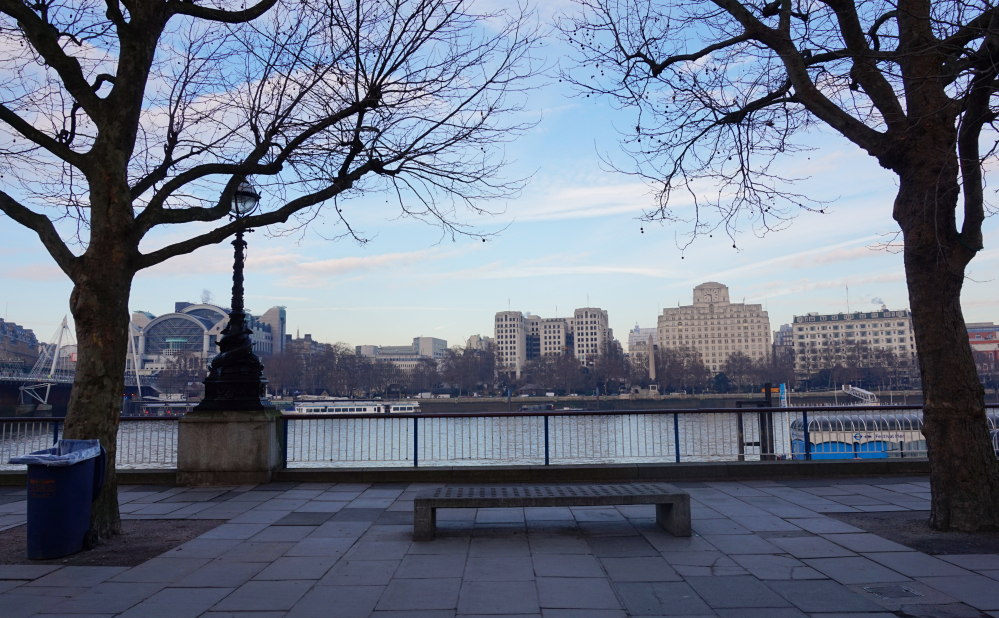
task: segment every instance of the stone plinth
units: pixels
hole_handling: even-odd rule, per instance
[[[177,485],[234,485],[270,482],[281,465],[284,445],[279,427],[279,412],[272,408],[258,411],[194,411],[179,420],[178,440]]]

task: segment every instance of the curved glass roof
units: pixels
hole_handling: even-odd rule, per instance
[[[166,317],[152,323],[144,329],[145,342],[145,354],[156,355],[169,351],[177,351],[184,350],[199,353],[203,351],[205,331],[211,328],[215,324],[206,324],[207,320],[194,316],[172,314],[176,317]]]

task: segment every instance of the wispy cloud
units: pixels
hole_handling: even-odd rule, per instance
[[[0,273],[0,278],[33,281],[54,281],[62,279],[67,279],[66,275],[54,264],[31,263],[26,265],[6,268]]]

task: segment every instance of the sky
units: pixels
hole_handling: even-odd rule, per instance
[[[491,335],[495,311],[518,310],[548,317],[566,316],[580,306],[605,308],[616,337],[626,343],[629,328],[653,326],[663,307],[691,303],[693,286],[712,280],[729,286],[731,301],[764,304],[774,329],[806,313],[909,308],[901,255],[877,247],[899,231],[890,214],[897,184],[893,175],[844,139],[819,130],[806,138],[814,150],[782,164],[783,170],[803,179],[798,190],[826,203],[825,214],[801,212],[786,229],[759,237],[750,227],[739,231],[736,250],[725,235],[701,238],[683,251],[676,243],[685,226],[641,222],[642,211],[654,204],[648,188],[635,178],[606,170],[599,155],[619,159],[617,128],[631,125],[629,116],[596,99],[579,98],[554,78],[533,87],[524,114],[538,123],[534,129],[506,146],[509,177],[531,177],[518,199],[488,205],[494,216],[461,215],[478,232],[493,233],[487,242],[461,236],[454,241],[426,222],[403,218],[380,196],[366,196],[345,202],[344,211],[371,241],[361,247],[349,241],[330,241],[322,220],[295,237],[275,237],[262,230],[249,236],[245,304],[257,315],[278,304],[287,307],[288,332],[351,345],[403,345],[418,336],[440,337],[455,346],[474,334]],[[71,285],[31,232],[0,216],[0,308],[3,318],[34,330],[39,339],[48,340],[67,313]],[[176,301],[198,302],[206,289],[220,306],[230,306],[231,246],[218,244],[172,260],[136,275],[128,306],[158,315],[172,311]],[[999,222],[994,216],[985,223],[985,248],[970,265],[962,300],[966,321],[999,321],[996,309]],[[554,40],[544,48],[552,65],[563,50]]]

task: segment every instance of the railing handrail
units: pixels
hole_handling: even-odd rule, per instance
[[[0,417],[0,423],[31,422],[64,422],[66,417]],[[119,417],[119,421],[153,421],[178,420],[183,417],[178,415],[164,416],[139,416],[123,415]]]

